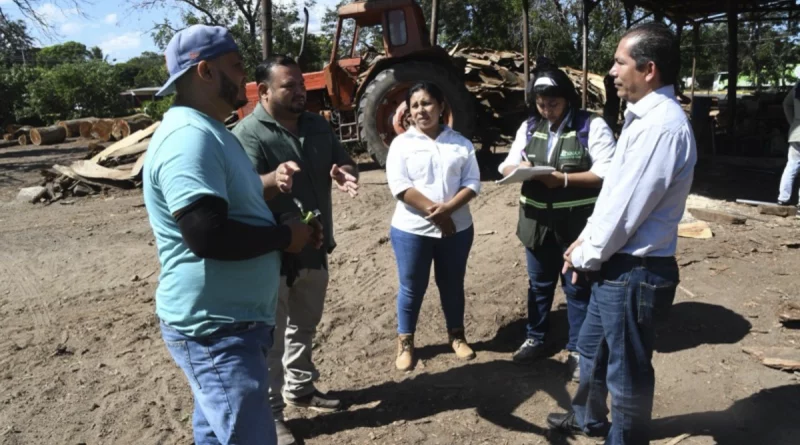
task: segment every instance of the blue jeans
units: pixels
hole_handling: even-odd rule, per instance
[[[275,445],[277,441],[274,423],[268,397],[269,382],[268,378],[267,353],[273,342],[273,327],[262,323],[235,323],[207,337],[194,338],[185,336],[162,322],[161,327],[162,336],[170,353],[189,381],[194,400],[193,425],[194,440],[196,445],[234,444],[239,445]]]
[[[545,238],[543,244],[534,250],[526,248],[527,269],[529,278],[527,338],[544,342],[549,329],[549,316],[553,302],[555,290],[559,277],[561,277],[562,289],[566,295],[567,305],[567,314],[569,326],[569,338],[566,349],[570,351],[576,351],[578,336],[586,315],[591,293],[591,289],[589,284],[581,274],[576,284],[572,284],[572,269],[565,274],[561,274],[564,262],[563,255],[566,249],[559,244],[552,233]]]
[[[578,349],[581,355],[580,366],[580,384],[572,403],[578,423],[589,435],[602,435],[609,427],[606,399],[610,392],[612,422],[605,445],[647,445],[649,440],[655,381],[654,371],[651,362],[653,351],[655,322],[665,318],[674,299],[679,277],[678,265],[673,257],[639,259],[626,255],[614,255],[603,267],[597,280],[593,284],[588,313],[578,339]]]
[[[778,200],[784,202],[789,202],[792,196],[793,189],[795,180],[800,170],[800,143],[790,143],[788,150],[788,160],[781,178],[779,192]]]
[[[468,257],[474,239],[474,230],[472,226],[449,237],[437,238],[418,235],[391,228],[390,237],[396,259],[400,284],[397,298],[398,334],[414,334],[420,309],[428,284],[431,267],[433,262],[436,283],[440,293],[440,298],[448,330],[463,328],[465,300],[464,282]]]

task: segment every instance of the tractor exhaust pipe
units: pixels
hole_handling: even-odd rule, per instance
[[[301,46],[297,58],[298,62],[301,60],[304,52],[306,40],[308,32],[309,17],[309,13],[307,7],[303,7],[304,17],[304,29],[301,42]]]

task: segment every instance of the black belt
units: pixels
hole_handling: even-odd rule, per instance
[[[673,256],[666,257],[654,256],[639,257],[628,254],[615,254],[609,259],[609,263],[614,262],[620,264],[629,265],[633,267],[643,267],[665,265],[671,265],[676,263],[676,258]]]

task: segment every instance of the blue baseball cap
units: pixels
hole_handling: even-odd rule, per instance
[[[165,52],[166,63],[170,78],[155,95],[164,96],[175,92],[175,81],[188,71],[192,67],[204,60],[209,60],[230,52],[238,52],[239,48],[226,28],[218,26],[193,25],[178,32],[170,41]]]

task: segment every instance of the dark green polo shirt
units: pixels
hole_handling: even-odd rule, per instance
[[[237,136],[259,174],[265,174],[274,171],[282,162],[295,161],[302,170],[293,176],[292,194],[281,194],[267,203],[274,213],[298,212],[292,198],[298,198],[306,210],[320,210],[324,232],[325,244],[319,251],[308,245],[299,255],[302,268],[319,269],[326,267],[326,255],[332,251],[336,245],[333,235],[333,220],[331,199],[332,181],[330,171],[333,165],[354,165],[353,161],[344,149],[335,135],[329,122],[316,113],[304,112],[299,119],[299,138],[289,131],[268,114],[261,104],[258,104],[251,113],[235,126],[233,133]]]

